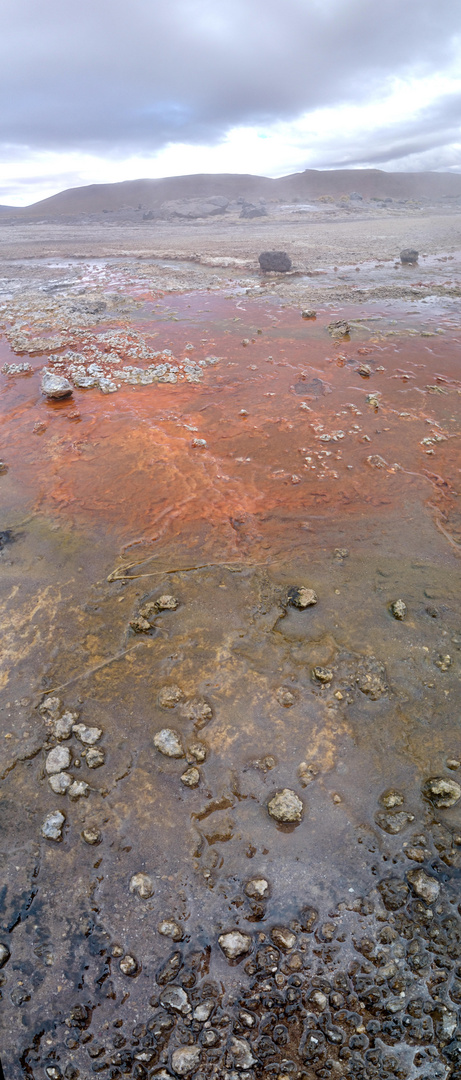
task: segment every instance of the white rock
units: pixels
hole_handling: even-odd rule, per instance
[[[165,728],[157,732],[154,737],[154,745],[163,755],[174,758],[180,758],[184,756],[184,750],[178,733],[172,729]]]
[[[96,727],[88,727],[82,723],[78,724],[73,724],[72,730],[77,739],[85,745],[93,746],[102,736],[102,730]]]
[[[268,810],[270,815],[276,820],[283,823],[295,823],[301,821],[303,810],[303,803],[293,790],[288,789],[284,789],[278,793],[268,802]]]
[[[171,1062],[174,1072],[180,1076],[185,1076],[196,1071],[199,1065],[201,1056],[201,1048],[196,1045],[190,1045],[186,1046],[182,1046],[173,1051]]]
[[[154,894],[154,885],[152,879],[149,875],[140,872],[133,875],[130,880],[129,889],[130,893],[135,893],[142,899],[146,899],[150,897]]]
[[[68,794],[70,798],[74,801],[82,797],[88,797],[90,789],[88,784],[83,781],[76,781],[74,780],[68,790]]]
[[[57,810],[47,815],[42,824],[41,829],[42,835],[46,838],[58,841],[62,840],[62,831],[65,820],[65,816],[61,811]]]
[[[73,781],[73,777],[67,772],[60,772],[49,777],[49,783],[52,790],[57,794],[65,794],[68,789],[71,785]]]
[[[438,897],[440,890],[440,884],[435,878],[428,874],[422,869],[416,869],[411,871],[407,874],[407,878],[410,883],[413,890],[416,894],[429,904],[434,902]]]
[[[41,388],[42,393],[48,397],[54,399],[60,399],[70,396],[73,392],[73,386],[65,377],[53,374],[45,369],[42,375]]]
[[[246,954],[250,951],[252,944],[251,936],[238,930],[225,933],[219,936],[218,941],[221,948],[228,959],[235,959]]]
[[[160,1002],[163,1007],[179,1012],[183,1015],[188,1015],[191,1011],[191,1006],[189,1002],[187,994],[181,986],[170,985],[161,992],[160,997]]]
[[[253,899],[263,899],[267,897],[269,893],[269,884],[267,880],[261,877],[262,878],[254,878],[248,881],[245,887],[245,892],[247,896]]]
[[[47,755],[45,765],[46,772],[50,775],[59,773],[67,769],[71,762],[71,753],[68,747],[60,746],[55,746]]]

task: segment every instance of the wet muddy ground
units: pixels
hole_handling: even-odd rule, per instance
[[[461,397],[458,260],[418,267],[397,299],[399,268],[360,266],[375,293],[343,302],[338,277],[359,276],[353,266],[326,267],[313,315],[311,279],[261,279],[251,267],[195,280],[183,265],[121,261],[31,260],[4,267],[0,342],[2,501],[0,552],[2,634],[0,795],[2,867],[0,962],[3,1067],[7,1078],[160,1077],[405,1079],[461,1076],[461,893],[460,575],[461,517],[459,506]],[[71,379],[73,396],[52,402],[40,392],[43,368]]]

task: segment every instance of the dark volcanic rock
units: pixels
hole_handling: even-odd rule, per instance
[[[262,206],[257,206],[253,204],[245,204],[242,208],[240,215],[239,214],[240,218],[249,219],[265,216],[267,216],[267,210]]]
[[[264,251],[259,256],[259,262],[261,270],[265,272],[273,271],[278,272],[288,272],[292,267],[292,263],[290,258],[285,251]]]
[[[414,249],[403,249],[400,253],[400,260],[402,264],[415,264],[418,260],[419,252]]]

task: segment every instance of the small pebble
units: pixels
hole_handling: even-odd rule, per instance
[[[194,742],[189,745],[188,750],[188,761],[189,759],[189,755],[193,759],[199,764],[201,764],[206,760],[207,750],[206,746],[203,744],[198,742]]]
[[[139,973],[139,965],[135,957],[127,953],[120,961],[119,966],[121,972],[126,976],[132,977]]]
[[[81,834],[83,839],[87,844],[91,846],[98,845],[102,840],[102,834],[97,828],[93,827],[89,827],[84,829]]]
[[[164,594],[160,596],[156,602],[157,610],[159,611],[176,610],[179,605],[179,600],[172,595],[168,594]]]
[[[279,704],[285,707],[290,707],[294,705],[296,701],[295,695],[287,688],[283,686],[277,688],[275,692],[275,696]]]
[[[171,919],[165,919],[158,926],[158,932],[163,936],[168,937],[174,941],[180,941],[183,936],[181,929],[175,921]]]
[[[173,708],[184,699],[184,692],[176,685],[169,686],[165,686],[160,689],[158,697],[158,703],[163,708]]]
[[[88,767],[92,769],[97,768],[105,764],[105,757],[104,752],[100,749],[95,747],[89,749],[86,754],[86,763]]]
[[[461,786],[454,780],[442,777],[436,777],[428,780],[423,787],[423,795],[433,803],[438,808],[450,807],[456,804],[461,796]]]
[[[331,669],[326,668],[322,666],[315,666],[312,670],[312,674],[317,681],[323,684],[328,684],[332,681],[333,677],[333,673]]]
[[[61,841],[62,837],[62,831],[65,820],[65,816],[61,811],[57,810],[47,815],[41,827],[41,833],[45,838],[57,841]]]
[[[407,613],[407,609],[406,605],[402,599],[398,599],[391,604],[391,611],[394,618],[401,621],[405,618]]]
[[[192,723],[199,730],[213,718],[213,711],[209,703],[202,699],[194,699],[185,703],[181,709],[181,714],[182,718]]]
[[[391,809],[404,804],[404,795],[396,789],[389,789],[380,796],[380,801],[386,809]]]
[[[218,942],[222,950],[228,959],[235,959],[246,954],[250,951],[252,944],[252,940],[249,934],[236,930],[219,935]]]
[[[316,318],[316,314],[317,314],[316,310],[312,309],[304,309],[301,313],[302,318],[305,319],[312,319]]]
[[[428,874],[422,869],[411,870],[407,875],[407,878],[414,892],[426,902],[431,903],[435,902],[440,892],[440,884],[435,878]]]
[[[57,794],[65,794],[73,781],[73,777],[68,773],[64,772],[60,772],[49,776],[49,783],[52,790]]]
[[[200,774],[199,770],[195,767],[190,767],[182,774],[180,779],[184,785],[188,787],[193,788],[197,787],[200,781]]]
[[[253,878],[248,881],[245,887],[245,892],[248,897],[259,900],[267,898],[269,896],[270,888],[269,883],[265,878],[261,877],[262,878]]]
[[[93,746],[101,737],[103,733],[102,730],[96,727],[88,727],[82,723],[78,724],[74,724],[72,730],[77,739],[85,745]]]
[[[154,893],[154,886],[152,878],[144,873],[140,872],[133,875],[130,880],[129,889],[130,893],[135,893],[139,898],[144,899],[150,898]]]
[[[66,711],[61,717],[52,721],[52,730],[55,737],[58,741],[66,740],[71,737],[72,729],[78,718],[78,713],[74,712]]]
[[[160,1003],[163,1007],[180,1013],[184,1016],[188,1015],[192,1010],[187,994],[183,988],[179,986],[170,985],[161,991],[160,996]]]
[[[60,746],[55,746],[47,755],[45,765],[46,772],[50,775],[59,773],[67,769],[71,762],[71,753],[68,747]]]
[[[173,1051],[171,1061],[173,1071],[180,1076],[185,1076],[196,1071],[199,1065],[201,1057],[201,1050],[200,1046],[194,1045],[184,1045]]]
[[[179,734],[175,730],[166,728],[157,732],[154,737],[154,744],[157,750],[167,757],[178,758],[184,757],[184,751]]]
[[[308,607],[316,605],[318,601],[318,597],[313,589],[305,587],[294,587],[289,590],[288,597],[288,603],[302,611]]]
[[[68,789],[68,794],[70,798],[74,801],[80,798],[84,797],[88,797],[90,789],[89,785],[83,781],[74,781]]]
[[[271,799],[268,804],[268,813],[277,821],[283,823],[296,823],[301,821],[303,812],[303,804],[294,791],[285,788]]]
[[[284,951],[289,951],[295,946],[296,942],[296,934],[295,934],[287,928],[282,926],[277,926],[272,928],[271,935],[272,940],[276,946]]]

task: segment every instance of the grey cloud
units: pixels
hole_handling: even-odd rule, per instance
[[[310,109],[371,98],[392,75],[429,73],[452,61],[459,28],[457,5],[451,0],[389,0],[385,5],[364,0],[170,0],[169,4],[153,0],[43,0],[0,0],[3,30],[0,45],[0,142],[21,144],[34,149],[78,149],[106,153],[153,152],[170,142],[217,142],[231,126],[293,118]]]

